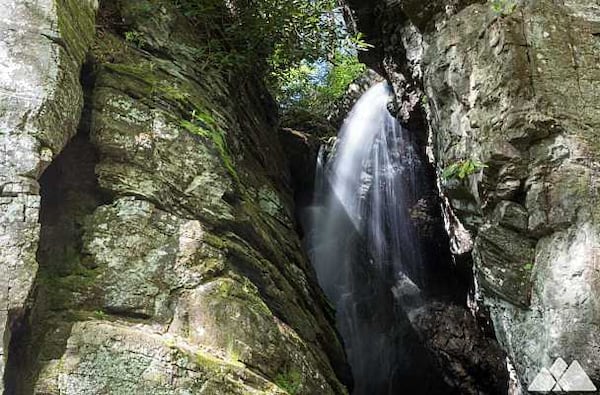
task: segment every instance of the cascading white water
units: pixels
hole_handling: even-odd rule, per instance
[[[398,393],[402,380],[413,371],[409,365],[415,364],[404,357],[412,348],[407,311],[420,305],[421,262],[419,240],[410,217],[410,206],[414,203],[417,177],[421,165],[407,132],[389,112],[390,89],[387,83],[380,83],[366,92],[356,104],[345,121],[336,144],[327,159],[324,150],[320,153],[317,172],[316,190],[309,250],[320,284],[336,308],[338,327],[343,337],[355,380],[354,394],[385,394]]]

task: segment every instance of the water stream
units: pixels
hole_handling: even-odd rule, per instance
[[[410,312],[421,305],[422,265],[417,231],[411,219],[411,209],[415,200],[418,175],[422,166],[409,134],[387,110],[391,92],[387,83],[380,83],[365,93],[349,114],[332,149],[322,149],[319,157],[309,250],[320,284],[336,308],[338,328],[342,335],[355,380],[354,395],[398,394],[408,380],[419,380],[418,375],[427,368],[426,363],[413,356],[423,352],[419,347],[409,323]]]

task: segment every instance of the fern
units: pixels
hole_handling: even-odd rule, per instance
[[[461,180],[467,177],[480,171],[488,166],[484,164],[479,161],[471,159],[463,160],[451,164],[442,170],[441,177],[446,180],[451,179],[459,179]]]

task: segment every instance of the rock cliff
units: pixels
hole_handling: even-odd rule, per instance
[[[168,0],[0,0],[0,177],[0,386],[5,394],[347,394],[353,384],[331,308],[318,285],[303,248],[294,204],[310,202],[312,163],[318,144],[311,136],[280,128],[276,106],[255,69],[230,70],[206,59],[204,30]],[[394,110],[414,133],[436,167],[428,169],[422,187],[431,193],[437,181],[456,263],[454,274],[441,271],[426,291],[429,303],[406,316],[449,387],[461,394],[506,393],[506,355],[517,376],[512,389],[525,391],[539,371],[559,358],[578,362],[600,388],[600,223],[597,197],[600,174],[600,10],[596,1],[348,0],[361,30],[375,47],[363,56],[363,60],[393,83],[397,100]],[[424,259],[447,271],[446,238],[432,231]],[[430,198],[416,213],[438,213]],[[467,304],[465,272],[474,285]],[[427,217],[428,228],[439,226],[439,219]]]
[[[334,327],[333,313],[318,286],[295,229],[289,167],[279,142],[276,106],[255,72],[230,74],[200,59],[196,27],[168,1],[85,1],[58,0],[20,1],[2,0],[0,51],[0,319],[0,374],[5,394],[199,393],[206,394],[344,394],[352,383],[342,347]]]
[[[362,28],[376,48],[364,59],[381,70],[394,82],[400,115],[417,130],[429,131],[430,152],[438,167],[441,191],[446,200],[447,217],[455,251],[463,259],[473,259],[479,309],[489,311],[498,341],[508,354],[524,391],[543,366],[549,368],[559,356],[568,362],[576,359],[596,384],[600,383],[600,274],[598,266],[600,258],[598,202],[600,111],[598,104],[600,73],[599,65],[600,9],[595,1],[450,1],[388,1],[370,2],[351,0]],[[453,167],[472,166],[463,176],[442,171]]]

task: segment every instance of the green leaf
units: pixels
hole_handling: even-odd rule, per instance
[[[444,179],[457,178],[461,180],[487,167],[487,166],[476,160],[470,159],[458,161],[446,167],[442,172],[441,177]]]
[[[458,163],[453,163],[445,168],[442,172],[441,177],[444,179],[449,179],[453,177],[457,174],[459,165]]]

